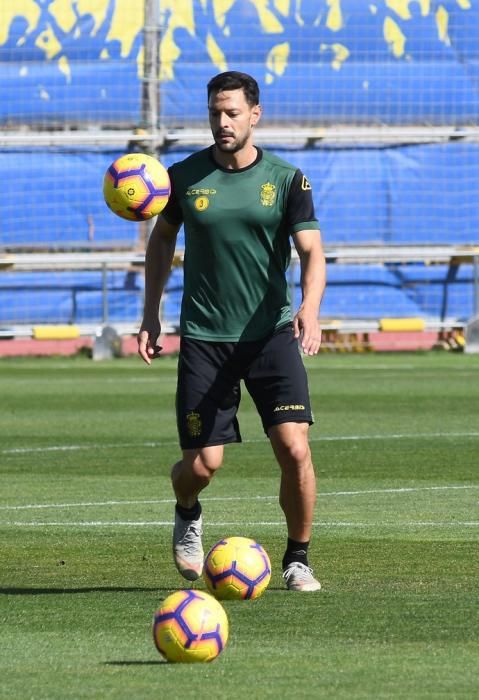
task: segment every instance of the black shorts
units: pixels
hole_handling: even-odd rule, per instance
[[[292,325],[287,324],[266,339],[250,342],[211,342],[182,337],[178,367],[178,380],[176,404],[178,432],[182,449],[192,449],[241,441],[237,413],[241,397],[240,381],[243,381],[257,408],[266,434],[271,426],[286,422],[313,422],[306,373]]]

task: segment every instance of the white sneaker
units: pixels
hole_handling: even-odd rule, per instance
[[[204,554],[201,537],[202,535],[202,515],[196,520],[183,520],[175,510],[175,522],[173,534],[173,553],[175,564],[180,574],[186,579],[192,581],[197,579],[201,576],[203,568]]]
[[[283,577],[289,590],[306,592],[317,591],[321,590],[321,585],[319,581],[314,578],[312,569],[300,562],[292,562],[283,572]]]

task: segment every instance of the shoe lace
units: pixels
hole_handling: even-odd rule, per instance
[[[302,582],[310,582],[313,578],[313,569],[305,565],[300,562],[295,562],[290,565],[287,568],[283,573],[283,577],[287,583],[292,578]]]
[[[199,541],[201,538],[201,526],[194,521],[190,521],[185,527],[179,539],[179,544],[185,549],[188,554],[193,554],[197,553],[199,546]]]

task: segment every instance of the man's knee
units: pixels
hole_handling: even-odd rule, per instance
[[[282,466],[290,465],[299,469],[310,466],[311,462],[311,453],[308,438],[308,428],[307,424],[300,424],[288,423],[273,427],[270,431],[269,435],[276,455]]]
[[[205,478],[210,479],[222,465],[223,461],[223,446],[215,446],[194,450],[185,450],[183,454],[183,462],[189,470],[199,478]]]

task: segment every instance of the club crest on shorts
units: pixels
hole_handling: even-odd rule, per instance
[[[269,182],[268,182],[261,185],[260,194],[260,201],[262,205],[266,207],[270,207],[274,204],[276,196],[276,186]]]
[[[201,418],[199,413],[192,411],[186,415],[187,430],[190,437],[198,437],[201,435],[202,427],[202,423]]]

